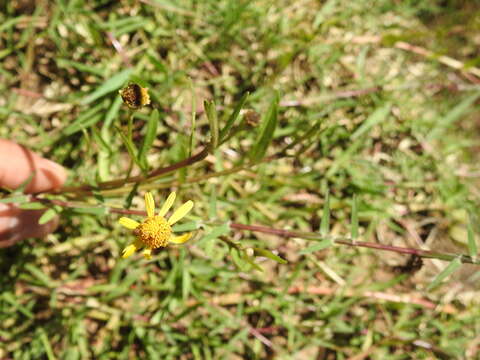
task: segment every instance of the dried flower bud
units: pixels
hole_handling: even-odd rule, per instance
[[[242,110],[241,114],[242,114],[244,118],[247,125],[251,127],[255,127],[259,124],[260,118],[260,114],[255,111],[256,110],[250,109],[244,109],[246,110]]]
[[[138,109],[149,104],[150,104],[150,97],[148,93],[148,88],[144,88],[137,84],[131,83],[126,87],[119,91],[123,101],[129,108],[134,109]]]

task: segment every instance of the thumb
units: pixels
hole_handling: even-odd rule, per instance
[[[61,187],[66,179],[66,172],[64,168],[53,162],[43,158],[22,146],[6,140],[0,139],[0,187],[4,187],[10,189],[16,189],[23,183],[33,174],[33,176],[26,189],[26,193],[45,191]],[[58,219],[54,219],[44,225],[39,225],[38,221],[44,211],[40,210],[24,210],[20,209],[14,204],[0,204],[0,248],[10,246],[19,241],[31,237],[43,237],[54,230],[58,224]]]

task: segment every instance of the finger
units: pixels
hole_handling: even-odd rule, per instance
[[[67,175],[65,169],[61,166],[49,160],[43,158],[22,146],[8,140],[0,139],[0,187],[5,187],[11,189],[16,189],[29,178],[33,172],[34,176],[26,188],[27,193],[47,191],[61,187],[65,181]]]
[[[0,248],[8,247],[21,240],[32,237],[43,237],[52,232],[53,232],[58,225],[58,219],[56,218],[42,225],[37,224],[44,211],[42,210],[25,210],[19,209],[15,204],[0,204]]]

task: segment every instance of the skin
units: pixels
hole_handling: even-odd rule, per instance
[[[25,191],[27,193],[35,193],[60,188],[66,180],[67,174],[63,167],[38,155],[22,146],[11,141],[0,139],[0,188],[16,189],[29,178],[33,172],[33,177]],[[38,221],[44,211],[42,210],[24,210],[20,209],[14,204],[4,204],[0,203],[0,248],[8,247],[26,238],[35,237],[43,237],[55,230],[58,224],[58,219],[55,219],[43,225],[38,225]]]

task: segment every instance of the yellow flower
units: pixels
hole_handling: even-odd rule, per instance
[[[165,216],[173,204],[176,196],[175,192],[171,193],[157,215],[155,215],[155,206],[153,196],[149,191],[145,195],[145,202],[147,218],[141,223],[126,217],[121,217],[118,223],[129,229],[133,230],[137,238],[134,242],[126,247],[122,253],[122,258],[127,258],[140,248],[144,248],[143,252],[144,258],[151,259],[151,251],[157,248],[166,247],[169,243],[178,244],[184,243],[190,239],[193,233],[189,233],[178,236],[173,236],[171,226],[184,217],[193,207],[193,201],[189,200],[177,209],[167,220]]]

